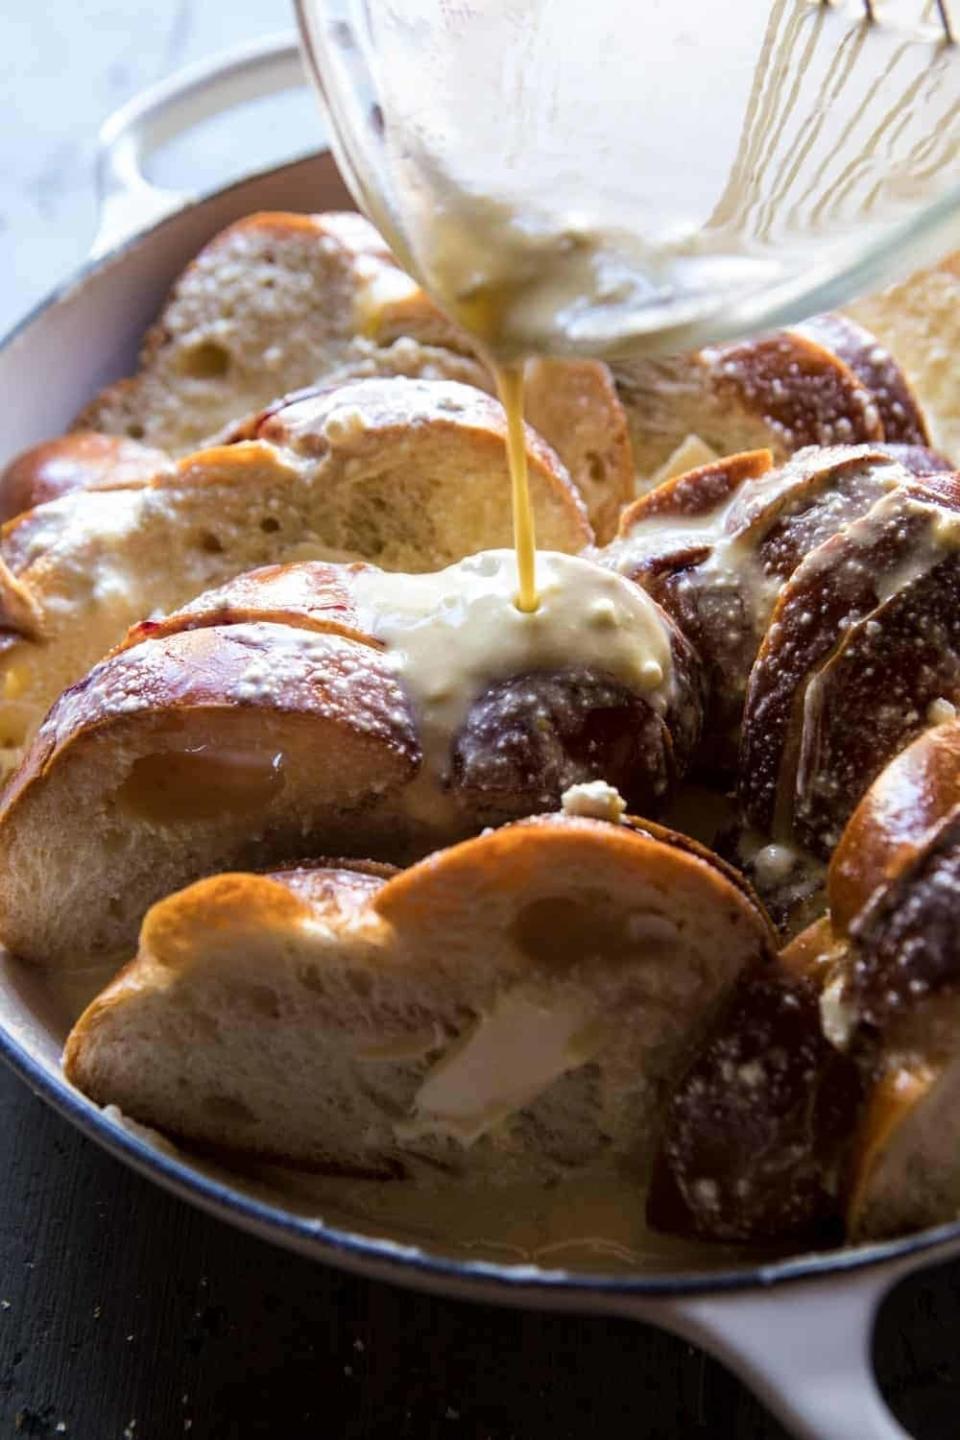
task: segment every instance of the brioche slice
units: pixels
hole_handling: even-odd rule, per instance
[[[715,1239],[824,1237],[821,1226],[845,1223],[850,1239],[877,1238],[955,1219],[960,1212],[960,948],[956,921],[960,876],[960,724],[954,717],[929,729],[880,773],[851,818],[829,869],[829,914],[790,944],[773,968],[748,973],[670,1101],[651,1194],[650,1219],[665,1228]]]
[[[960,812],[960,724],[948,704],[930,718],[937,720],[886,766],[863,797],[846,826],[832,858],[829,873],[830,906],[834,927],[840,935],[848,935],[856,920],[896,877],[921,858],[945,825],[951,824]]]
[[[177,281],[161,315],[144,340],[138,375],[109,387],[86,408],[76,423],[83,428],[128,436],[180,456],[191,451],[243,414],[257,410],[283,392],[310,385],[335,371],[350,358],[352,343],[386,301],[402,302],[415,319],[418,287],[401,272],[375,229],[357,214],[303,215],[283,212],[255,214],[235,223],[212,239]]]
[[[837,928],[849,936],[848,951],[838,997],[848,1044],[868,1077],[866,1102],[853,1138],[846,1179],[847,1224],[854,1238],[872,1238],[953,1220],[960,1212],[960,964],[956,899],[960,885],[960,724],[953,718],[928,730],[889,765],[872,785],[849,823],[830,870],[830,898]]]
[[[834,970],[838,950],[827,925],[819,921],[783,951],[774,964],[746,972],[698,1055],[669,1099],[648,1202],[648,1219],[655,1228],[715,1240],[820,1239],[838,1219],[840,1175],[860,1103],[861,1081],[855,1062],[832,1046],[822,1030],[820,1009],[824,987]]]
[[[941,1000],[936,1007],[936,1021],[943,1030],[949,1014],[952,1042],[947,1053],[933,1054],[925,1043],[918,1051],[887,1054],[871,1083],[865,1108],[856,1132],[847,1178],[846,1221],[851,1240],[878,1239],[953,1221],[960,1215],[960,1020],[955,999],[946,1005]]]
[[[504,414],[497,402],[471,387],[445,382],[370,379],[282,406],[250,428],[251,441],[199,452],[144,484],[106,492],[77,492],[34,509],[4,528],[0,552],[16,583],[6,612],[17,599],[24,622],[4,637],[0,654],[0,744],[15,752],[29,737],[56,695],[122,639],[128,626],[152,613],[167,611],[248,568],[313,555],[366,556],[389,568],[420,571],[442,567],[465,554],[511,542]],[[544,443],[529,431],[528,463],[540,544],[559,551],[579,551],[590,539],[589,526],[566,472]]]
[[[743,720],[739,787],[747,815],[759,829],[787,838],[795,836],[813,852],[828,858],[859,798],[884,764],[928,724],[929,707],[960,698],[960,635],[953,618],[960,603],[960,492],[953,477],[932,477],[940,492],[916,481],[900,485],[828,541],[809,552],[783,588],[751,674]]]
[[[808,337],[831,351],[843,361],[874,397],[886,442],[925,447],[931,442],[928,427],[918,400],[897,359],[878,342],[875,335],[847,315],[830,313],[817,316],[795,327],[795,332]]]
[[[665,1086],[670,1083],[739,973],[767,953],[770,935],[760,911],[710,861],[623,825],[553,816],[492,832],[437,855],[383,883],[338,869],[215,876],[161,902],[145,918],[137,957],[84,1013],[69,1038],[64,1059],[69,1079],[93,1098],[176,1137],[208,1147],[341,1172],[397,1178],[423,1171],[490,1184],[555,1181],[574,1172],[621,1173],[642,1182]]]
[[[600,362],[550,359],[528,360],[524,380],[524,409],[527,422],[556,450],[582,497],[598,542],[603,543],[615,535],[621,511],[634,497],[635,467],[627,418],[608,367]]]
[[[650,488],[658,471],[691,434],[720,456],[768,448],[779,463],[807,445],[856,444],[883,440],[884,431],[872,393],[836,354],[807,336],[785,330],[760,339],[709,348],[679,357],[646,357],[613,365],[614,378],[626,411],[641,490]]]
[[[493,393],[494,379],[469,338],[451,323],[396,262],[375,229],[358,214],[261,213],[239,221],[212,239],[177,281],[161,315],[145,339],[138,375],[108,387],[77,418],[78,427],[139,440],[177,456],[218,440],[233,424],[286,394],[311,386],[339,384],[350,378],[401,376],[468,383]],[[604,540],[613,533],[619,508],[632,495],[633,465],[625,417],[606,366],[594,361],[532,362],[528,370],[527,419],[557,451],[586,502],[592,523]]]
[[[703,657],[709,678],[716,762],[727,768],[736,748],[735,737],[751,672],[782,587],[803,559],[891,491],[910,483],[911,472],[883,446],[807,447],[780,466],[771,467],[771,452],[765,449],[727,457],[668,481],[638,499],[621,517],[618,539],[599,553],[600,560],[643,584],[672,616]]]
[[[945,258],[939,265],[920,272],[878,294],[865,298],[848,308],[851,316],[875,335],[882,346],[897,357],[927,413],[932,440],[956,464],[960,464],[960,393],[955,360],[960,341],[960,252]]]
[[[0,932],[13,952],[45,965],[87,964],[124,951],[149,903],[192,878],[228,864],[266,864],[306,850],[388,850],[402,820],[400,793],[420,764],[420,745],[408,703],[380,649],[353,639],[269,622],[191,630],[140,644],[102,664],[60,698],[5,792],[0,830]]]
[[[5,522],[35,507],[77,490],[130,488],[173,472],[173,464],[167,453],[126,438],[101,434],[93,431],[79,431],[33,447],[17,456],[0,475],[0,522]]]
[[[956,898],[960,884],[960,827],[955,812],[942,818],[917,854],[901,853],[899,870],[875,895],[852,924],[850,951],[841,1001],[855,1028],[852,1049],[858,1052],[869,1079],[867,1102],[855,1135],[847,1179],[847,1214],[850,1231],[856,1237],[876,1237],[955,1219],[960,1212],[960,1127],[957,1120],[960,1097],[960,947],[957,936]]]
[[[556,359],[529,359],[524,372],[524,413],[527,423],[556,451],[583,500],[595,537],[602,543],[614,537],[621,511],[634,497],[635,473],[630,436],[625,413],[608,367],[599,361]],[[413,378],[448,379],[464,382],[492,394],[497,390],[491,370],[475,354],[442,348],[405,335],[386,346],[359,339],[347,361],[327,383],[339,383],[350,377],[405,375]]]
[[[141,622],[123,647],[59,697],[0,804],[0,933],[8,947],[27,958],[60,966],[71,953],[92,956],[133,941],[136,923],[156,896],[201,874],[233,864],[271,864],[301,854],[307,837],[325,851],[352,843],[385,858],[414,856],[494,822],[553,808],[568,785],[611,776],[626,795],[653,805],[683,767],[700,731],[699,682],[694,658],[669,620],[643,591],[580,558],[540,552],[541,604],[533,618],[514,606],[516,575],[513,552],[486,552],[434,576],[396,576],[361,564],[266,567],[161,620]]]

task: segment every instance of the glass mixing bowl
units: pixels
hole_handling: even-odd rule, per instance
[[[887,0],[870,23],[859,0],[744,0],[732,9],[704,0],[417,0],[296,0],[307,61],[330,115],[337,159],[360,208],[378,225],[404,264],[441,303],[496,352],[611,355],[697,344],[780,324],[844,300],[960,245],[960,47],[946,42],[934,0]]]

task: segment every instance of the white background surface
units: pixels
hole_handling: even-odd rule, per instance
[[[97,131],[105,116],[137,92],[184,65],[259,36],[293,28],[291,0],[48,0],[0,0],[0,335],[84,260],[96,227],[94,164]],[[255,113],[210,126],[158,158],[157,178],[170,185],[191,184],[210,188],[256,166],[314,147],[320,136],[319,113],[306,92],[288,102],[262,102]],[[266,124],[262,107],[274,107]]]

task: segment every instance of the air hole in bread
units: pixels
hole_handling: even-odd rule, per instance
[[[362,970],[351,971],[345,972],[344,978],[357,996],[364,999],[369,998],[373,992],[374,984],[372,975]]]
[[[179,356],[178,368],[183,375],[190,378],[205,379],[223,378],[228,373],[231,363],[230,353],[216,341],[206,340],[184,349]]]
[[[283,761],[280,754],[231,752],[216,753],[201,745],[196,750],[178,751],[169,750],[143,756],[136,760],[116,793],[116,802],[121,813],[163,825],[181,823],[260,811],[276,798],[284,784]]]
[[[203,531],[199,538],[199,546],[206,554],[222,554],[224,548],[218,537],[213,532]]]
[[[254,1114],[244,1102],[232,1096],[213,1093],[203,1097],[202,1102],[203,1108],[211,1118],[226,1122],[250,1123],[255,1120]]]
[[[276,533],[280,528],[280,523],[275,517],[267,516],[260,520],[260,528],[263,533]]]
[[[607,478],[605,467],[602,458],[595,452],[588,452],[585,457],[585,463],[591,480],[599,483]]]
[[[577,899],[562,895],[546,896],[532,902],[520,910],[511,927],[512,937],[524,953],[537,964],[550,970],[571,968],[592,956],[617,953],[630,943],[621,923],[609,916],[609,898],[597,893]]]
[[[276,993],[269,985],[247,984],[237,986],[238,993],[254,1013],[266,1019],[276,1020],[280,1018],[280,1007]]]

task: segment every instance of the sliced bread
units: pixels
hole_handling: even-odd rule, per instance
[[[178,280],[161,315],[144,342],[138,374],[103,391],[78,417],[77,426],[143,441],[179,457],[222,436],[232,425],[291,391],[372,376],[455,380],[494,392],[494,378],[472,343],[398,266],[375,230],[359,214],[337,213],[311,216],[264,212],[238,222],[212,239]],[[527,383],[527,418],[560,456],[584,498],[594,527],[604,540],[613,533],[619,509],[633,494],[633,464],[625,417],[607,367],[597,362],[557,361],[531,363]]]
[[[222,1151],[395,1180],[420,1173],[493,1183],[557,1181],[575,1172],[635,1176],[638,1201],[664,1094],[739,973],[769,953],[769,931],[759,909],[708,860],[629,826],[555,816],[508,827],[442,852],[385,882],[339,868],[215,876],[158,903],[145,919],[137,957],[86,1011],[68,1039],[66,1074],[85,1093],[181,1140]]]
[[[10,757],[28,739],[56,695],[122,639],[128,626],[154,613],[167,611],[255,565],[316,555],[368,557],[387,567],[414,572],[439,568],[471,552],[511,543],[504,413],[497,402],[469,385],[400,379],[356,381],[279,408],[248,430],[254,440],[195,453],[149,481],[110,491],[76,491],[27,512],[2,531],[0,553],[13,581],[0,591],[7,595],[8,633],[0,639],[0,741]],[[533,431],[528,433],[528,462],[540,543],[553,551],[579,551],[591,539],[589,525],[565,469]]]

